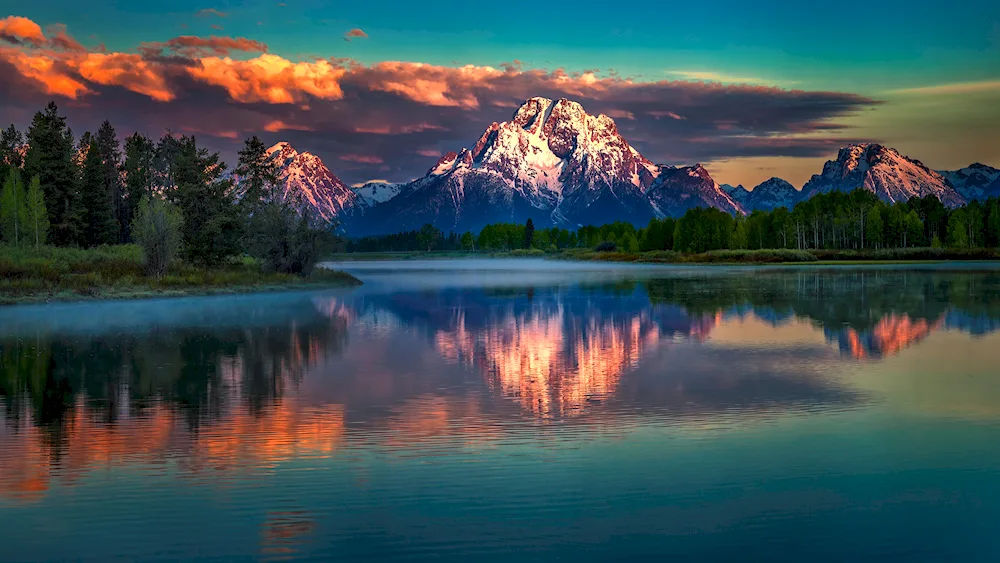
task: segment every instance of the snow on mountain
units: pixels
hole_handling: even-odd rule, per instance
[[[379,232],[419,227],[423,223],[430,222],[445,230],[476,230],[488,223],[500,221],[523,221],[530,216],[536,223],[575,226],[621,220],[644,223],[656,214],[645,195],[660,169],[628,144],[618,133],[614,120],[604,115],[593,116],[586,113],[580,104],[566,99],[554,100],[536,97],[526,101],[507,122],[491,124],[472,148],[446,154],[424,177],[413,182],[398,196],[372,209],[374,215],[365,219],[366,227]]]
[[[791,210],[801,199],[801,193],[788,182],[780,178],[774,177],[760,184],[750,191],[743,202],[745,210],[749,212],[756,210],[770,211],[779,207],[785,207]]]
[[[401,184],[376,181],[372,181],[359,186],[355,186],[351,189],[360,197],[362,203],[367,207],[371,207],[377,204],[383,203],[398,195],[405,184]]]
[[[735,186],[728,184],[721,184],[720,188],[735,201],[743,205],[750,195],[750,191],[745,188],[742,184]]]
[[[966,200],[942,175],[928,168],[919,161],[907,158],[893,149],[872,143],[848,145],[839,151],[838,158],[825,164],[822,174],[815,175],[807,182],[802,191],[803,198],[832,191],[850,191],[857,188],[870,190],[883,200],[889,202],[906,201],[916,196],[936,195],[946,206],[955,207],[963,204]]]
[[[288,142],[279,142],[267,150],[267,154],[278,164],[278,179],[284,186],[285,198],[292,197],[300,199],[302,203],[325,220],[329,221],[335,218],[343,218],[353,214],[362,209],[364,205],[360,196],[347,186],[326,167],[320,158],[308,152],[297,152]]]
[[[960,194],[968,200],[981,199],[989,196],[986,192],[990,185],[1000,179],[1000,170],[980,163],[975,163],[967,167],[953,171],[938,171]]]
[[[731,214],[745,214],[743,207],[721,188],[701,164],[687,167],[660,166],[660,172],[646,194],[659,216],[679,217],[689,209],[696,207],[714,207]]]

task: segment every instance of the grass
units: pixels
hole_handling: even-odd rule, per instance
[[[317,287],[335,287],[357,285],[360,281],[346,273],[317,268],[310,277],[262,272],[255,260],[242,257],[216,267],[206,268],[179,261],[173,263],[163,277],[157,279],[144,274],[141,250],[133,244],[85,249],[45,247],[38,250],[0,246],[0,304],[77,300],[226,293]]]
[[[562,252],[558,257],[563,259],[617,262],[652,263],[706,264],[717,263],[723,264],[740,263],[793,263],[817,261],[817,257],[809,252],[784,249],[750,250],[718,250],[695,254],[686,254],[673,251],[652,251],[635,253],[621,252],[602,252],[586,249],[573,249]]]

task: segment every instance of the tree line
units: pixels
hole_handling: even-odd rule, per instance
[[[923,247],[978,248],[1000,246],[1000,198],[973,201],[959,208],[948,209],[934,196],[916,197],[906,202],[886,203],[868,190],[859,188],[850,192],[837,191],[816,195],[795,205],[792,209],[780,206],[772,211],[756,210],[746,216],[734,216],[714,208],[692,208],[679,218],[652,219],[645,227],[637,228],[630,223],[620,221],[600,226],[585,226],[572,230],[556,227],[536,229],[530,219],[526,224],[500,223],[487,225],[478,233],[446,234],[432,225],[426,225],[419,230],[382,236],[366,237],[348,242],[348,251],[365,252],[437,250],[502,252],[518,249],[537,249],[550,252],[574,248],[638,252],[664,250],[692,253],[729,249],[863,250]]]
[[[0,200],[0,232],[4,245],[37,248],[45,244],[88,248],[103,245],[135,243],[142,246],[150,273],[161,275],[175,255],[205,266],[217,265],[233,257],[247,254],[256,258],[264,268],[277,272],[306,273],[334,237],[331,225],[310,215],[304,203],[286,195],[278,184],[277,164],[267,156],[265,145],[255,136],[247,140],[235,168],[230,171],[218,154],[199,146],[195,137],[168,132],[156,141],[138,132],[126,138],[122,146],[111,123],[105,120],[96,133],[85,132],[77,140],[53,101],[43,110],[36,113],[24,135],[12,125],[0,134],[0,177],[4,180]]]

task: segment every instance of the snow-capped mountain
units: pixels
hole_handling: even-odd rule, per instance
[[[969,200],[979,199],[988,197],[987,189],[1000,178],[1000,170],[980,163],[975,163],[967,167],[953,171],[938,171],[963,197]]]
[[[632,147],[618,132],[615,122],[605,115],[590,115],[577,102],[536,97],[528,100],[515,112],[510,121],[491,124],[472,148],[446,154],[424,176],[403,188],[398,196],[372,208],[363,221],[356,223],[354,232],[393,232],[431,223],[446,231],[478,230],[486,224],[503,221],[523,222],[529,217],[538,225],[560,225],[572,228],[583,224],[599,224],[620,220],[642,225],[655,215],[680,215],[689,207],[712,205],[736,214],[741,209],[700,166],[684,168],[655,165]]]
[[[362,199],[356,192],[348,187],[327,168],[320,158],[308,152],[297,152],[288,142],[279,142],[267,150],[268,156],[277,163],[279,180],[284,186],[284,193],[286,198],[292,197],[298,199],[306,206],[324,220],[343,219],[354,214],[364,207]]]
[[[841,149],[836,160],[826,162],[822,174],[815,175],[807,182],[802,191],[803,198],[832,191],[849,191],[859,188],[870,190],[883,200],[889,202],[906,201],[916,196],[936,195],[947,207],[961,206],[966,200],[942,175],[928,168],[919,161],[907,158],[894,149],[872,143],[853,144]]]
[[[351,189],[360,197],[362,203],[367,207],[371,207],[377,204],[383,203],[398,195],[405,184],[391,183],[379,181],[371,181],[359,186],[355,186]]]
[[[732,214],[744,214],[743,207],[728,195],[701,164],[687,167],[660,166],[660,172],[647,192],[647,196],[660,216],[679,217],[689,209],[696,207],[714,207]]]
[[[744,205],[750,195],[750,191],[745,188],[742,184],[735,186],[728,184],[721,184],[720,188],[736,202]]]
[[[743,202],[744,208],[748,213],[757,210],[770,211],[779,207],[785,207],[791,210],[801,199],[801,193],[788,182],[780,178],[774,177],[760,184],[750,191]]]

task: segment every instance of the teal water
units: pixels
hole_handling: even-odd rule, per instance
[[[1000,270],[973,264],[926,268],[653,268],[511,260],[340,264],[366,282],[355,290],[15,307],[0,309],[0,561],[126,560],[445,561],[1000,561],[1000,288]]]

